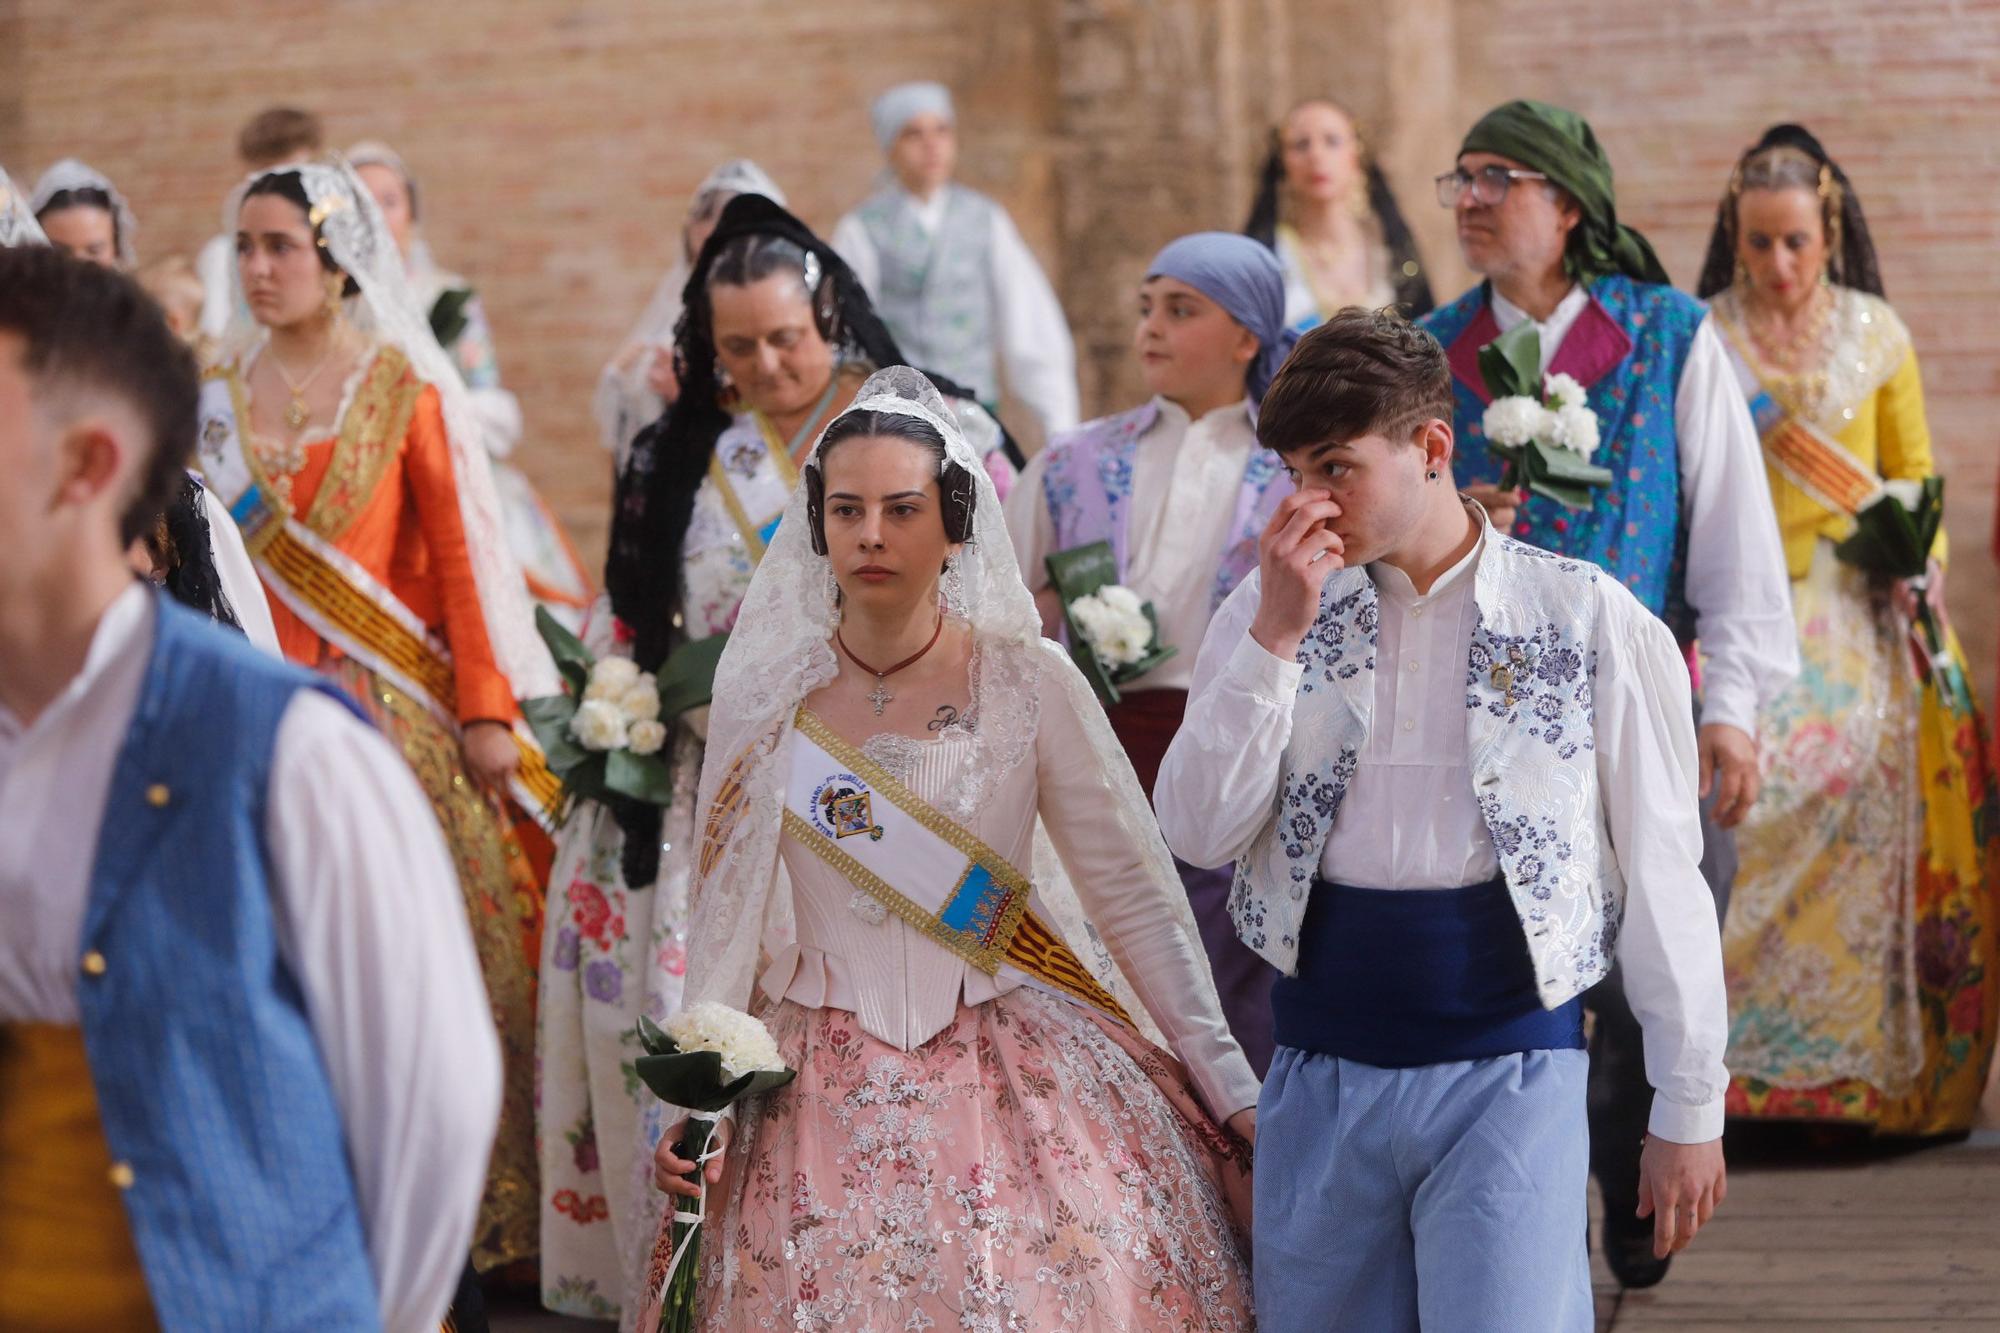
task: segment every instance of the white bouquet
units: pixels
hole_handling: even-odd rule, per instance
[[[1491,398],[1480,424],[1493,452],[1507,463],[1499,486],[1507,491],[1522,487],[1573,509],[1591,509],[1595,490],[1611,485],[1612,473],[1589,462],[1600,441],[1600,425],[1583,385],[1567,373],[1541,377],[1539,336],[1532,323],[1524,323],[1480,350],[1479,365]]]

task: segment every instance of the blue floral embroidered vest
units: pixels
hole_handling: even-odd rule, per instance
[[[296,980],[278,950],[267,874],[266,789],[280,719],[299,689],[335,690],[161,597],[151,660],[106,799],[80,949],[103,955],[105,968],[78,981],[81,1021],[105,1138],[114,1159],[130,1164],[133,1182],[122,1197],[160,1324],[166,1330],[371,1330],[379,1327],[378,1300],[340,1114]]]
[[[1553,1009],[1581,992],[1609,971],[1625,895],[1601,806],[1593,730],[1597,627],[1608,600],[1628,597],[1596,567],[1503,537],[1489,530],[1475,575],[1476,620],[1468,652],[1465,701],[1472,784],[1524,933],[1542,1006]],[[1320,616],[1299,651],[1302,674],[1272,822],[1238,861],[1229,908],[1244,943],[1287,975],[1295,975],[1307,903],[1321,856],[1372,726],[1379,606],[1365,567],[1336,571],[1323,586]]]
[[[945,375],[976,391],[987,402],[999,395],[992,298],[991,249],[996,203],[974,190],[948,184],[942,221],[934,236],[921,225],[908,196],[896,187],[882,190],[863,203],[856,212],[876,250],[879,263],[879,291],[872,293],[875,305],[905,355],[914,363]]]
[[[1558,348],[1548,371],[1571,374],[1584,384],[1600,423],[1600,445],[1592,461],[1613,471],[1614,481],[1589,511],[1575,512],[1536,496],[1522,506],[1512,536],[1558,553],[1588,560],[1610,573],[1685,640],[1693,636],[1683,588],[1687,534],[1681,512],[1679,455],[1674,402],[1693,339],[1706,311],[1698,302],[1670,288],[1612,275],[1590,281],[1590,303]],[[1477,351],[1498,334],[1485,283],[1419,321],[1446,347],[1453,371],[1457,446],[1453,468],[1459,485],[1498,482],[1504,465],[1488,448],[1480,422],[1489,399],[1477,368]]]
[[[1056,437],[1046,446],[1043,479],[1044,500],[1051,517],[1057,552],[1101,540],[1111,544],[1122,579],[1127,569],[1128,537],[1135,454],[1143,437],[1160,418],[1158,403],[1151,402],[1126,412],[1090,421]],[[1277,455],[1264,448],[1253,449],[1234,500],[1235,510],[1213,583],[1211,607],[1217,607],[1258,563],[1258,538],[1278,504],[1292,489]],[[1200,645],[1175,645],[1190,654]]]

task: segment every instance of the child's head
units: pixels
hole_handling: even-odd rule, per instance
[[[1280,266],[1267,248],[1247,237],[1209,231],[1173,241],[1155,257],[1140,288],[1134,347],[1149,389],[1195,414],[1245,398],[1258,399],[1290,344],[1284,325],[1284,279]]]

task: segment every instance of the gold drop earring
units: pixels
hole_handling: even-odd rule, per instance
[[[344,278],[336,274],[329,274],[324,283],[326,298],[323,308],[326,319],[330,322],[337,321],[342,314],[343,302]]]

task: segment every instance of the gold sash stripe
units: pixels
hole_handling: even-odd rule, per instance
[[[1827,440],[1789,415],[1766,432],[1762,444],[1776,466],[1817,500],[1851,516],[1880,490],[1880,479],[1861,467],[1845,449]]]

